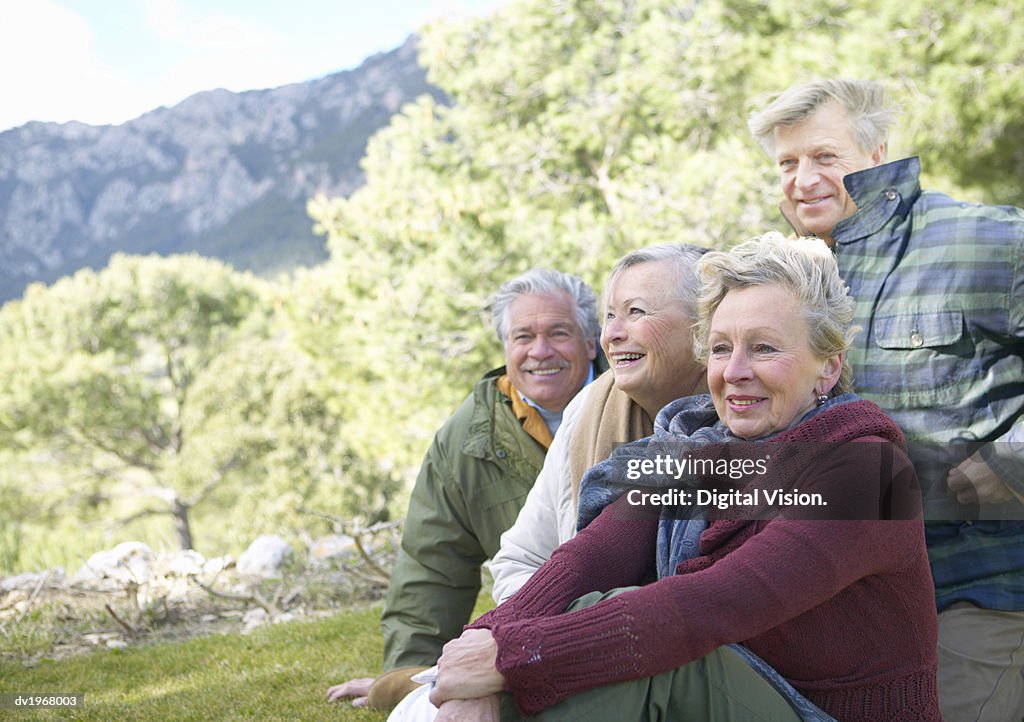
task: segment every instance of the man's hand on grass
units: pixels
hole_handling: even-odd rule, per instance
[[[355,679],[330,687],[327,692],[327,699],[330,701],[338,701],[345,698],[354,697],[352,704],[353,707],[364,707],[367,705],[369,689],[376,678],[365,677]]]

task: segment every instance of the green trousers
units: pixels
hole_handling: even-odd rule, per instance
[[[535,715],[526,716],[519,712],[510,694],[502,694],[501,717],[502,722],[516,720],[610,722],[734,722],[800,722],[800,718],[789,702],[732,650],[723,646],[702,658],[654,677],[608,685],[581,692]],[[626,590],[615,590],[606,594],[591,593],[575,601],[568,611],[585,607]]]

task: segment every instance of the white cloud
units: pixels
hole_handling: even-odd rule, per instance
[[[476,14],[481,14],[481,7],[491,10],[501,4],[502,0],[495,0],[480,2],[480,0],[468,4],[459,0],[432,0],[419,12],[414,24],[418,27],[435,20],[467,17]]]
[[[181,21],[182,9],[181,3],[176,0],[145,0],[142,5],[144,15],[148,28],[159,35],[174,38],[181,35],[182,19]]]
[[[76,4],[80,12],[61,4],[70,0],[0,0],[0,126],[1,130],[33,120],[58,121],[78,120],[93,124],[120,123],[162,105],[172,105],[199,91],[222,87],[235,91],[271,87],[314,77],[357,64],[365,55],[397,45],[411,29],[429,20],[501,5],[503,0],[369,0],[377,5],[355,9],[352,5],[321,0],[290,0],[288,22],[273,21],[282,14],[265,12],[269,6],[257,0],[247,3],[230,2],[231,11],[216,9],[217,0],[85,0]],[[88,21],[102,16],[120,12],[116,35],[109,24],[92,29]],[[127,58],[128,67],[106,65],[100,58]],[[97,43],[111,44],[100,52]]]
[[[149,0],[145,6],[148,26],[139,32],[155,33],[154,42],[173,42],[179,59],[159,76],[138,83],[100,61],[89,24],[73,10],[50,0],[0,0],[0,66],[6,69],[0,78],[0,130],[37,120],[61,122],[77,120],[93,124],[120,123],[161,105],[172,105],[199,91],[220,87],[236,90],[270,87],[301,79],[303,74],[281,51],[281,40],[265,25],[217,12],[194,11],[176,0]]]
[[[202,10],[175,0],[147,0],[144,7],[148,30],[177,45],[179,59],[159,80],[163,104],[173,104],[200,90],[221,87],[236,91],[274,86],[301,79],[301,69],[289,61],[283,50],[283,39],[267,25],[215,11]]]
[[[278,41],[273,30],[264,24],[243,18],[232,16],[216,10],[198,9],[176,0],[145,0],[143,7],[147,28],[156,35],[176,41],[194,49],[222,50],[265,43],[274,44]]]
[[[75,118],[91,122],[104,122],[105,118],[121,113],[132,104],[133,90],[127,82],[97,60],[90,27],[77,13],[48,0],[21,2],[4,0],[0,5],[0,66],[6,69],[0,78],[0,129],[22,124],[31,120],[67,121]],[[80,109],[92,109],[93,115],[84,112]]]

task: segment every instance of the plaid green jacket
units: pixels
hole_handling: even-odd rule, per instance
[[[968,204],[919,188],[920,162],[916,156],[848,175],[844,182],[859,211],[837,224],[832,233],[840,272],[856,301],[854,323],[862,328],[849,353],[857,393],[884,408],[903,429],[910,443],[921,451],[918,470],[925,483],[944,483],[946,470],[978,449],[997,474],[1024,495],[1024,214],[1017,208]],[[1024,610],[1024,508],[1019,505],[1001,520],[931,522],[928,527],[929,550],[940,610],[957,601],[970,601],[986,608]]]

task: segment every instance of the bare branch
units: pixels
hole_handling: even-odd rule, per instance
[[[386,588],[389,585],[390,581],[389,577],[381,577],[380,575],[373,573],[367,573],[355,567],[349,567],[345,570],[357,577],[364,582],[372,585]]]
[[[348,520],[339,516],[303,507],[299,509],[300,513],[308,514],[313,516],[317,516],[333,522],[335,533],[345,533],[346,527],[351,527],[352,531],[356,533],[367,533],[374,534],[401,526],[406,521],[402,518],[395,520],[377,522],[370,526],[362,528],[357,520]]]
[[[84,440],[98,449],[119,459],[130,466],[143,469],[155,475],[157,471],[157,467],[151,463],[126,452],[111,445],[107,444],[97,437],[91,434],[84,429],[80,428],[75,430]]]
[[[334,525],[336,533],[343,533],[346,527],[350,528],[349,534],[352,538],[360,557],[372,572],[370,576],[383,579],[386,586],[391,575],[377,563],[365,548],[363,541],[364,535],[373,535],[383,531],[397,527],[403,523],[405,519],[388,522],[379,522],[367,528],[362,527],[357,521],[347,522],[341,517],[300,507],[300,512],[331,520]]]
[[[171,510],[167,509],[145,509],[115,521],[117,528],[122,528],[135,521],[150,516],[163,515],[172,514]]]
[[[342,517],[327,513],[309,509],[302,507],[298,512],[322,518],[332,522],[332,529],[334,533],[343,533],[346,522]]]
[[[187,395],[187,388],[189,384],[186,373],[186,378],[178,378],[175,369],[172,349],[166,348],[165,364],[166,372],[174,390],[176,406],[175,416],[171,432],[171,443],[174,451],[179,454],[184,445],[183,434],[183,421],[184,411]]]
[[[222,482],[226,474],[241,463],[242,459],[242,455],[237,452],[227,462],[213,473],[212,477],[192,500],[186,505],[190,508],[194,507],[200,503],[215,490],[218,485]]]
[[[124,620],[117,615],[109,604],[105,604],[105,609],[111,616],[125,631],[131,639],[135,639],[138,634],[137,630]]]
[[[157,423],[154,427],[158,434],[154,435],[151,431],[144,428],[137,429],[135,433],[142,438],[153,452],[159,454],[164,453],[167,449],[169,441],[165,432]]]
[[[389,573],[373,560],[366,550],[362,542],[362,534],[355,533],[352,537],[356,546],[359,555],[370,569],[374,576],[378,576],[385,580],[385,585],[390,577]]]
[[[219,591],[197,580],[196,584],[202,589],[212,596],[237,601],[254,604],[262,608],[272,616],[277,614],[278,610],[260,594],[257,590],[253,590],[251,594],[245,595]]]
[[[52,570],[48,570],[44,576],[42,576],[28,599],[25,607],[14,622],[12,626],[16,626],[27,614],[31,608],[33,603],[46,583],[52,575]],[[0,627],[4,631],[6,637],[6,624]]]

